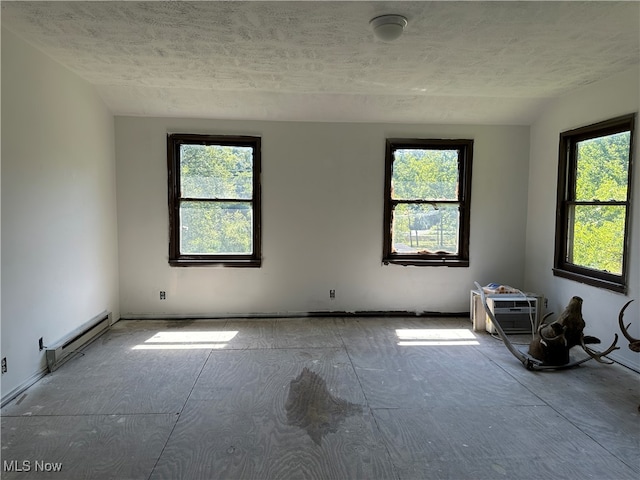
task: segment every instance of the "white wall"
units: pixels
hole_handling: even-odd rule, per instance
[[[299,314],[316,311],[412,311],[461,312],[469,310],[468,300],[474,279],[484,283],[495,281],[521,286],[524,280],[524,249],[526,218],[529,127],[403,125],[218,121],[214,120],[116,117],[115,128],[117,167],[121,313],[123,317],[240,315],[247,314]],[[168,132],[257,135],[262,137],[263,268],[169,267],[168,262],[168,234],[166,136]],[[474,138],[474,154],[470,251],[472,265],[468,268],[382,266],[384,145],[387,137]],[[167,300],[159,301],[159,290],[167,291]],[[329,300],[329,289],[336,289],[336,300]]]
[[[637,68],[606,80],[580,89],[551,102],[542,112],[531,128],[531,142],[525,284],[528,289],[545,294],[549,299],[549,311],[561,312],[572,296],[577,295],[584,299],[583,311],[588,333],[599,337],[606,343],[612,340],[615,332],[620,332],[617,323],[617,314],[622,305],[632,298],[637,299],[627,310],[626,318],[633,323],[631,332],[636,338],[640,338],[640,317],[638,308],[640,303],[640,207],[640,159],[638,147],[640,138],[636,129],[634,185],[632,197],[635,202],[632,208],[629,290],[626,296],[552,275],[554,249],[555,221],[559,134],[564,131],[638,111],[640,86],[639,73]],[[611,356],[634,368],[640,368],[640,355],[629,350],[623,338],[619,343],[622,348]]]
[[[2,376],[2,398],[39,373],[45,367],[44,352],[38,351],[38,338],[43,337],[45,345],[53,343],[105,310],[113,312],[115,319],[119,314],[115,171],[113,118],[91,86],[2,28],[2,300],[2,332],[1,357],[7,357],[8,372]]]

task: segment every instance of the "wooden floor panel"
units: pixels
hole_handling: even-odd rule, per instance
[[[374,411],[383,436],[401,478],[420,478],[428,473],[428,478],[519,479],[523,478],[574,479],[594,478],[605,479],[633,479],[639,472],[622,462],[601,445],[582,432],[551,407],[540,406],[489,408],[484,407],[440,408],[429,410],[402,409]]]
[[[77,415],[112,414],[177,413],[183,407],[210,352],[202,350],[176,351],[166,350],[164,358],[154,353],[152,359],[145,350],[129,357],[127,362],[115,356],[112,363],[104,361],[94,362],[90,352],[71,361],[44,378],[3,409],[3,415]]]
[[[327,318],[120,321],[75,358],[41,380],[2,409],[2,478],[37,479],[45,478],[142,480],[293,479],[379,480],[442,479],[634,479],[640,477],[640,375],[621,366],[588,363],[574,370],[540,373],[525,370],[500,342],[483,332],[472,332],[468,318],[345,317]],[[62,463],[63,472],[35,472],[35,462]],[[18,471],[27,464],[31,471]]]
[[[336,433],[325,435],[318,444],[301,428],[289,424],[283,407],[268,415],[262,413],[254,414],[241,408],[234,409],[225,404],[221,409],[217,402],[197,400],[188,403],[153,474],[151,479],[257,479],[305,479],[396,478],[382,441],[378,437],[374,420],[369,413],[346,417]]]
[[[3,470],[1,476],[2,480],[49,479],[143,479],[148,478],[177,420],[176,413],[156,415],[141,414],[135,415],[28,416],[2,417],[2,450]],[[54,464],[59,464],[61,469],[54,472]],[[17,466],[10,468],[12,462],[17,462]],[[48,463],[51,471],[44,469]]]

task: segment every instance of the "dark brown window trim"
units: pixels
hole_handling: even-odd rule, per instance
[[[583,274],[565,269],[554,268],[553,271],[554,276],[560,277],[596,287],[606,289],[620,293],[626,293],[627,289],[626,285],[617,281],[609,281],[599,278],[597,278],[591,274]],[[588,269],[580,269],[586,271]]]
[[[392,264],[405,266],[450,267],[468,267],[470,263],[469,254],[470,210],[473,150],[474,140],[470,139],[404,139],[392,138],[386,140],[385,161],[384,215],[383,250],[382,264],[387,265]],[[393,251],[392,238],[392,214],[394,201],[391,197],[391,182],[393,170],[393,151],[404,148],[433,149],[451,150],[449,149],[459,149],[459,184],[458,201],[453,203],[460,203],[460,219],[458,237],[459,250],[458,254],[443,254],[439,253],[427,254],[401,254]],[[437,203],[449,203],[445,201]]]
[[[628,286],[628,261],[630,246],[630,221],[632,204],[635,122],[636,114],[634,113],[560,133],[559,148],[558,177],[554,261],[553,275],[619,293],[626,293]],[[629,163],[627,181],[627,199],[623,202],[598,201],[590,202],[579,202],[583,204],[622,205],[626,206],[625,219],[625,235],[623,248],[622,273],[618,275],[603,271],[583,267],[567,261],[567,243],[569,206],[576,203],[573,194],[575,187],[576,167],[575,148],[577,143],[588,139],[600,137],[622,132],[630,130],[630,142]]]
[[[391,255],[383,260],[383,264],[388,265],[390,264],[406,266],[444,267],[468,267],[470,263],[469,260],[464,260],[457,258],[452,258],[442,257],[438,259],[434,258],[426,259],[421,256],[415,256],[391,254]]]
[[[193,266],[256,267],[261,267],[261,138],[252,136],[232,136],[189,134],[174,133],[167,135],[168,195],[169,223],[169,265],[174,266],[188,267]],[[253,207],[253,252],[249,254],[180,254],[179,210],[180,206],[180,146],[183,144],[244,146],[253,147],[253,197],[250,202]]]

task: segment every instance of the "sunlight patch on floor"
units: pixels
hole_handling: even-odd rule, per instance
[[[396,329],[396,334],[399,340],[398,346],[451,346],[474,345],[480,345],[474,334],[470,329],[459,328],[461,329]]]
[[[132,348],[134,350],[156,350],[179,349],[221,349],[226,347],[228,343],[238,334],[238,331],[160,331],[148,339],[142,344],[137,345]]]

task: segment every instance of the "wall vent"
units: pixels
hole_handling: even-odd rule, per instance
[[[46,355],[47,367],[50,373],[54,371],[71,358],[83,347],[94,340],[111,326],[112,322],[112,313],[104,311],[100,314],[73,331],[54,345],[46,348]]]

